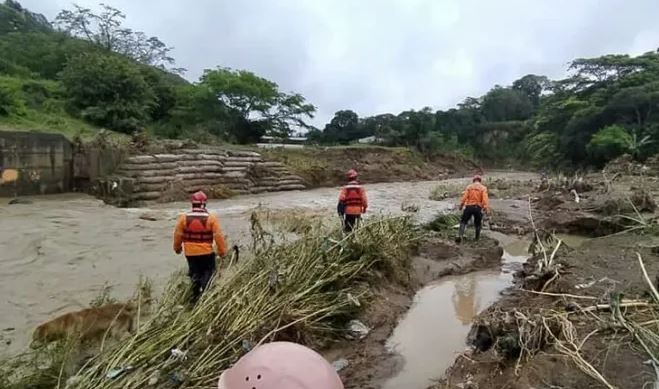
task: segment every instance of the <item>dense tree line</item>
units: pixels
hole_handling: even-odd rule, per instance
[[[547,167],[565,165],[599,165],[623,153],[630,153],[640,160],[659,151],[659,52],[650,52],[636,57],[613,55],[572,61],[568,78],[556,80],[530,73],[507,86],[495,86],[480,98],[469,97],[454,108],[437,111],[427,108],[361,118],[352,110],[340,110],[321,131],[307,124],[316,109],[299,94],[281,92],[277,84],[250,72],[219,67],[207,70],[196,82],[190,83],[180,76],[183,69],[177,68],[169,46],[157,38],[123,26],[125,14],[104,4],[97,11],[81,7],[61,11],[52,24],[43,16],[26,10],[14,0],[6,0],[0,7],[0,122],[4,120],[18,121],[35,116],[39,125],[52,125],[64,117],[73,117],[92,125],[130,134],[147,128],[159,136],[175,138],[218,138],[230,142],[251,143],[266,134],[281,137],[308,130],[309,139],[320,144],[348,144],[365,137],[373,137],[383,145],[413,147],[430,156],[442,151],[463,152],[489,163],[517,160]]]
[[[428,108],[362,118],[350,110],[339,111],[323,130],[310,132],[310,137],[317,142],[327,144],[347,144],[364,137],[373,136],[382,144],[412,146],[430,155],[439,151],[464,150],[485,161],[500,162],[513,159],[548,167],[563,165],[599,165],[626,152],[640,159],[659,152],[659,52],[649,52],[640,56],[612,55],[589,59],[577,59],[570,64],[570,75],[566,79],[551,81],[543,76],[527,75],[505,87],[496,86],[479,98],[467,98],[454,109],[434,111]]]
[[[170,137],[187,137],[208,134],[230,141],[243,143],[257,141],[263,134],[287,137],[294,131],[308,128],[307,119],[312,117],[316,109],[300,95],[281,92],[277,84],[249,72],[222,68],[207,70],[198,82],[190,83],[178,75],[184,70],[175,67],[170,48],[158,38],[124,27],[125,15],[117,9],[101,4],[99,11],[76,6],[71,10],[62,10],[52,24],[44,17],[26,10],[17,1],[7,0],[0,7],[0,93],[0,121],[3,117],[16,120],[45,112],[57,122],[59,116],[70,115],[96,126],[130,134],[148,127],[159,135]]]

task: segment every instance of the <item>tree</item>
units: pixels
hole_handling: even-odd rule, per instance
[[[532,74],[529,74],[513,82],[512,89],[522,93],[530,100],[535,108],[539,105],[541,96],[544,91],[550,89],[551,83],[546,76],[540,76]]]
[[[55,24],[59,29],[73,36],[87,40],[106,50],[127,56],[142,63],[163,68],[174,63],[174,59],[168,55],[172,48],[165,44],[156,37],[149,37],[145,33],[121,27],[126,15],[119,10],[101,3],[101,13],[95,13],[91,9],[74,5],[74,10],[63,10],[56,17]]]
[[[426,107],[419,111],[410,110],[402,112],[398,116],[400,126],[400,130],[404,144],[408,146],[412,146],[416,148],[420,151],[425,151],[424,144],[422,140],[426,139],[430,140],[428,134],[435,129],[435,115],[429,107]],[[432,139],[433,143],[436,140]]]
[[[361,132],[359,118],[357,114],[350,110],[342,110],[336,112],[334,116],[328,124],[324,127],[321,139],[326,143],[339,143],[346,144],[361,137]]]
[[[556,134],[548,132],[541,132],[530,134],[524,139],[523,144],[525,157],[535,166],[550,167],[557,167],[563,159],[560,150],[560,145],[559,140]]]
[[[61,79],[71,106],[76,109],[81,117],[99,126],[104,126],[117,131],[128,133],[136,131],[150,119],[149,114],[156,103],[154,94],[137,67],[129,60],[118,56],[92,52],[79,55],[71,59],[61,75]]]
[[[249,141],[238,136],[249,135],[249,132],[235,130],[239,123],[238,117],[230,112],[228,108],[219,102],[212,92],[200,85],[193,85],[187,84],[175,88],[175,106],[167,113],[167,117],[156,127],[156,131],[159,135],[172,138],[187,138],[204,139],[204,134],[216,136],[227,141],[243,143]]]
[[[12,0],[5,0],[4,4],[0,3],[0,35],[16,32],[48,32],[52,30],[52,27],[48,21],[43,15],[31,12],[21,6],[19,2]]]
[[[387,142],[391,141],[394,129],[396,125],[397,117],[392,114],[382,114],[362,119],[361,125],[364,136],[375,136]]]
[[[253,139],[264,131],[271,135],[279,137],[287,137],[295,130],[302,128],[312,128],[304,119],[312,118],[316,107],[307,103],[303,96],[296,94],[288,94],[280,92],[276,83],[260,77],[249,71],[220,68],[213,70],[206,70],[200,80],[200,86],[208,89],[221,104],[225,106],[244,122],[247,126],[239,130],[253,133],[243,138]]]
[[[656,111],[659,106],[659,82],[654,82],[650,84],[642,86],[630,87],[622,89],[612,96],[608,103],[607,107],[609,110],[617,112],[624,116],[631,116],[633,121],[638,128],[643,128],[650,117]]]
[[[481,105],[481,110],[484,117],[489,121],[507,121],[526,120],[532,116],[534,109],[530,99],[521,91],[509,88],[505,88],[496,86],[483,97]]]
[[[587,146],[587,151],[595,160],[595,162],[601,164],[613,159],[629,151],[629,148],[633,141],[629,132],[620,126],[613,125],[600,129],[591,139]]]

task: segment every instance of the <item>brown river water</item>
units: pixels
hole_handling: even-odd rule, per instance
[[[8,205],[8,199],[0,199],[0,296],[0,356],[12,355],[24,350],[35,326],[65,312],[84,308],[109,285],[113,298],[127,298],[132,294],[141,275],[152,279],[158,291],[172,273],[186,265],[184,259],[172,252],[172,232],[176,215],[190,206],[184,202],[153,205],[145,208],[115,208],[89,196],[78,194],[32,197],[33,204]],[[249,215],[259,205],[270,210],[283,211],[291,209],[334,215],[338,192],[336,188],[323,188],[305,191],[269,193],[210,202],[208,208],[218,213],[229,243],[245,246],[250,242]],[[419,206],[418,218],[421,222],[429,220],[435,213],[454,207],[457,200],[437,202],[427,198],[438,181],[372,184],[366,186],[371,204],[367,217],[380,214],[402,214],[401,205],[405,202]],[[474,312],[485,308],[496,298],[497,292],[508,282],[482,281],[489,276],[479,273],[449,279],[431,289],[423,289],[417,298],[444,304],[455,299],[455,290],[474,291],[472,299],[479,302],[466,313],[456,308],[455,315],[462,328],[445,336],[459,337],[464,345],[464,327]],[[398,328],[391,343],[407,344],[405,330]],[[515,173],[498,173],[498,177],[529,179],[534,175]],[[401,353],[409,361],[408,366],[418,365],[413,354],[401,349]],[[436,315],[431,308],[417,308],[419,315]],[[151,221],[139,218],[145,213],[157,220]],[[500,277],[500,273],[493,273],[494,280]],[[424,294],[442,296],[424,298]],[[454,181],[467,184],[468,179]],[[408,315],[416,315],[414,307]],[[450,356],[455,352],[450,346]]]

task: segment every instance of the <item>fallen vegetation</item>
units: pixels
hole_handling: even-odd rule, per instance
[[[383,282],[405,284],[409,279],[409,253],[420,235],[407,217],[371,220],[351,234],[343,235],[340,231],[310,230],[304,233],[304,237],[291,243],[277,244],[268,239],[258,220],[253,220],[253,233],[256,244],[252,257],[228,268],[212,285],[194,307],[186,309],[188,284],[183,272],[175,276],[150,318],[145,318],[134,335],[121,343],[108,347],[89,361],[74,375],[68,378],[68,387],[77,388],[119,387],[129,388],[186,386],[191,387],[208,387],[214,385],[220,372],[257,344],[275,340],[291,340],[318,347],[326,346],[345,335],[348,322],[367,306],[373,289]],[[63,387],[67,379],[63,359],[46,359],[52,371],[38,387]],[[25,381],[10,383],[5,387],[24,387]]]

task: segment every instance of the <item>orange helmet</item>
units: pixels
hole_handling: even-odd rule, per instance
[[[204,204],[206,203],[208,198],[206,194],[202,191],[199,191],[194,193],[191,197],[191,203],[194,204]]]
[[[479,174],[475,175],[474,176],[472,182],[477,182],[475,181],[482,182],[482,178],[481,175],[477,175]]]
[[[347,173],[347,178],[350,179],[354,179],[358,177],[358,172],[356,170],[352,169],[350,169]]]

